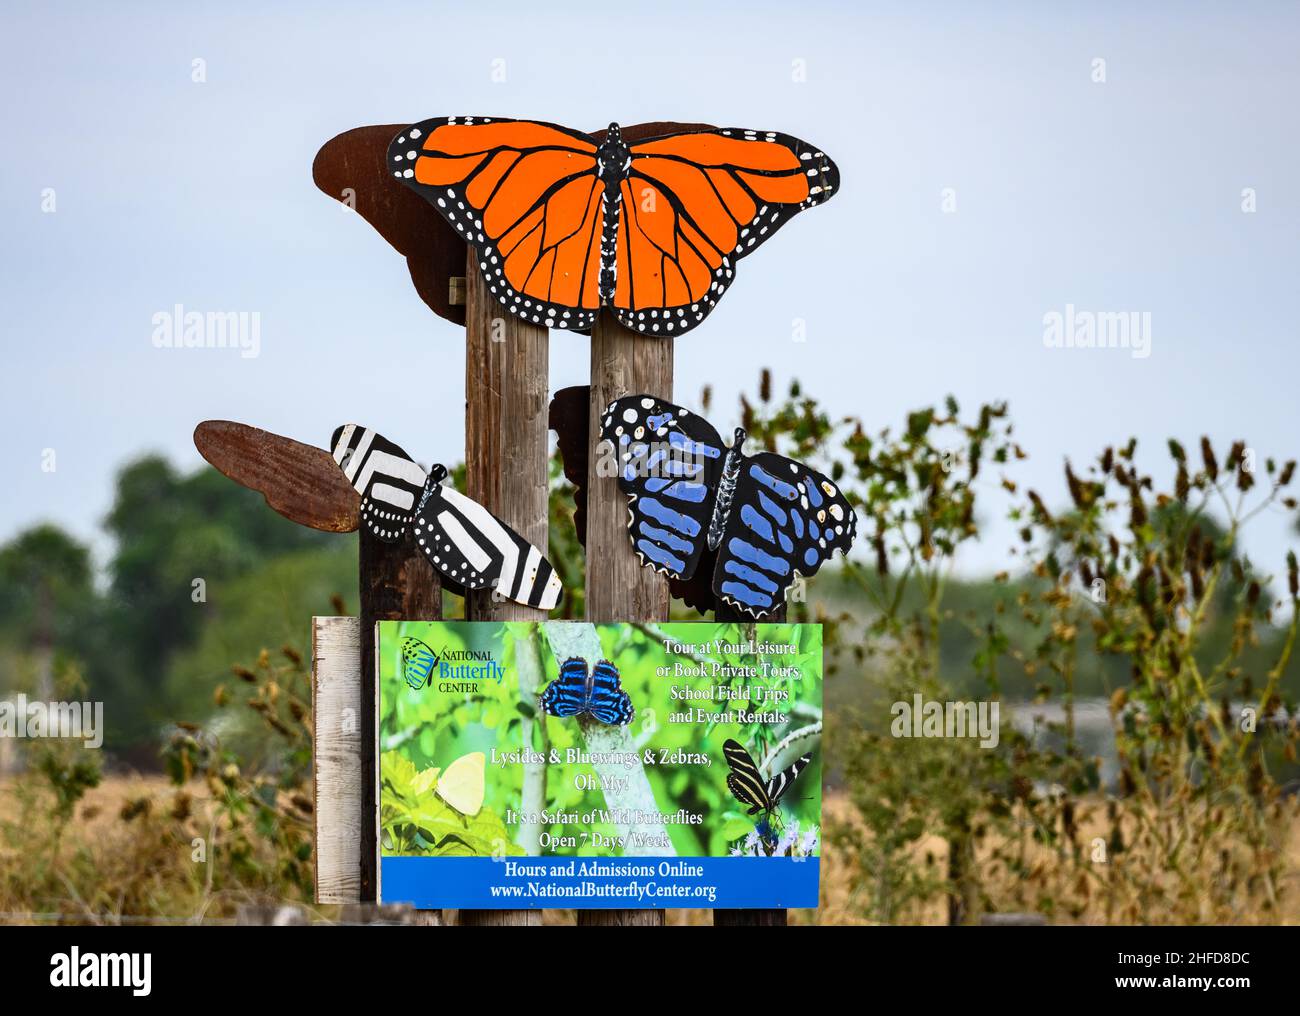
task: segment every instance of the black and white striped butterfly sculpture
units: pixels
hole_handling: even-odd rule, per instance
[[[738,427],[729,449],[710,422],[680,407],[649,396],[635,394],[612,402],[602,416],[601,438],[612,445],[618,460],[618,483],[629,499],[628,531],[641,563],[678,580],[691,579],[706,549],[716,553],[712,584],[717,597],[754,618],[765,616],[781,605],[796,576],[811,577],[836,550],[847,553],[855,537],[856,514],[831,479],[792,459],[768,451],[746,456],[742,447],[747,434]]]
[[[563,587],[560,580],[542,553],[481,505],[442,483],[448,470],[436,463],[427,474],[404,450],[371,430],[349,423],[335,430],[331,442],[332,457],[361,496],[361,522],[371,534],[386,542],[397,542],[410,528],[419,547],[435,569],[458,586],[474,590],[494,587],[501,596],[547,611],[556,605]]]

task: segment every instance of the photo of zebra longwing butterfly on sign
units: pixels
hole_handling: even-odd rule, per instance
[[[796,822],[790,836],[786,836],[786,824],[780,812],[780,803],[795,787],[800,776],[813,761],[813,747],[820,739],[821,725],[817,724],[786,737],[767,757],[765,769],[760,767],[747,748],[734,738],[723,742],[723,754],[729,771],[726,780],[727,788],[754,821],[754,828],[732,852],[740,854],[757,853],[769,855],[779,853],[795,855],[800,847],[807,853],[816,841],[816,833],[809,831],[801,836]]]

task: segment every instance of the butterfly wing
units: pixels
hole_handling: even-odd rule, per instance
[[[601,660],[592,669],[592,678],[590,696],[587,709],[599,722],[609,725],[623,725],[631,722],[635,712],[629,694],[621,688],[620,674],[614,664],[607,660]]]
[[[803,770],[810,764],[812,756],[806,754],[798,758],[788,767],[774,776],[767,782],[765,787],[768,798],[773,809],[778,803]]]
[[[723,743],[724,755],[731,770],[727,778],[727,785],[734,797],[742,804],[748,807],[748,814],[756,814],[761,811],[771,811],[773,804],[767,793],[767,782],[763,780],[760,772],[749,753],[739,742],[730,739]]]
[[[708,529],[725,453],[723,442],[709,421],[680,407],[649,396],[639,395],[615,400],[602,415],[601,437],[613,447],[618,460],[620,489],[629,496],[629,534],[641,563],[677,579],[691,578],[706,544]]]
[[[678,334],[698,326],[731,284],[737,261],[751,253],[801,210],[826,201],[839,189],[837,166],[816,147],[786,134],[729,128],[670,134],[630,145],[630,166],[621,186],[615,248],[616,280],[612,303],[620,323],[639,332],[654,335]]]
[[[437,656],[427,644],[413,636],[402,639],[400,654],[403,676],[407,684],[414,690],[418,690],[429,682],[431,674],[438,661]]]
[[[432,476],[416,513],[414,531],[416,542],[434,567],[450,579],[468,589],[496,588],[503,596],[537,609],[550,610],[558,601],[562,586],[551,565],[534,546],[481,505],[450,487],[442,486],[440,481],[446,470],[439,466],[437,477]]]
[[[796,574],[810,578],[837,549],[847,553],[856,533],[856,515],[844,496],[826,476],[788,458],[767,452],[744,458],[718,553],[714,574],[714,591],[726,602],[756,618],[769,614],[781,604]]]
[[[559,676],[548,685],[541,696],[541,706],[544,712],[559,717],[575,716],[585,710],[587,703],[587,694],[586,687],[589,667],[584,659],[574,657],[566,660],[561,664]]]
[[[485,756],[483,752],[471,752],[455,760],[439,775],[435,792],[453,808],[465,816],[473,817],[481,810],[485,794]]]
[[[597,175],[596,143],[590,136],[559,126],[534,121],[475,117],[427,119],[404,130],[390,145],[387,161],[394,176],[430,201],[475,251],[491,295],[511,312],[547,327],[588,330],[599,311],[603,184]]]
[[[330,442],[334,459],[348,480],[361,496],[360,519],[371,534],[386,542],[395,542],[401,539],[410,523],[428,479],[427,474],[405,451],[373,430],[354,424],[347,424],[336,429]]]

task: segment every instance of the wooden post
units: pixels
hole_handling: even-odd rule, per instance
[[[365,714],[361,709],[360,622],[356,616],[313,617],[312,666],[313,771],[315,839],[315,899],[318,904],[354,904],[359,898],[361,869],[361,831],[363,824],[363,788],[372,777],[363,764],[361,745]]]
[[[713,911],[713,925],[718,926],[787,926],[787,912],[782,909],[721,909]],[[753,620],[720,600],[715,607],[714,613],[715,621],[725,623],[748,621]],[[763,623],[781,623],[787,619],[787,604],[783,603],[763,619]]]
[[[491,296],[472,247],[468,254],[465,289],[466,315],[465,430],[466,492],[545,554],[548,543],[549,433],[548,424],[549,330],[509,313]],[[546,620],[547,613],[484,590],[468,594],[465,614],[469,620]],[[535,910],[461,910],[458,921],[468,925],[541,925],[542,913]],[[524,740],[531,743],[532,719],[525,721]]]
[[[591,450],[588,461],[586,521],[586,612],[588,621],[665,621],[669,615],[670,595],[666,579],[640,564],[627,537],[627,497],[620,491],[603,453]],[[607,405],[616,398],[641,392],[671,400],[673,382],[673,339],[644,337],[624,327],[606,310],[598,316],[591,334],[591,390],[588,433],[593,441],[600,432],[600,418]],[[614,910],[579,910],[579,925],[663,925],[664,910]]]
[[[364,525],[360,529],[359,565],[361,678],[360,693],[361,715],[361,753],[364,766],[364,777],[362,785],[360,902],[374,902],[376,898],[377,816],[376,786],[378,705],[376,694],[375,622],[382,620],[439,620],[441,616],[441,587],[439,578],[420,552],[409,531],[401,541],[389,544],[372,537]]]
[[[780,909],[725,909],[713,911],[713,926],[737,927],[742,926],[758,927],[763,926],[778,926],[783,927],[787,925],[787,911]]]

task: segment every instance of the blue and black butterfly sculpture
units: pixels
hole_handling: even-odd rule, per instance
[[[796,576],[811,577],[836,550],[847,553],[855,537],[857,516],[832,480],[792,459],[767,451],[748,456],[743,449],[746,432],[738,427],[729,449],[710,422],[680,407],[643,394],[617,399],[601,415],[601,438],[612,445],[617,458],[619,488],[629,496],[629,534],[641,563],[676,580],[691,580],[702,558],[711,552],[716,557],[711,584],[718,599],[755,618],[766,616],[781,606]]]
[[[572,656],[561,664],[559,676],[546,687],[541,698],[542,709],[548,714],[563,718],[588,714],[600,722],[609,725],[623,725],[632,721],[635,711],[628,693],[622,689],[618,670],[609,660],[602,660],[590,668],[584,659]]]

